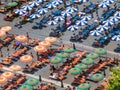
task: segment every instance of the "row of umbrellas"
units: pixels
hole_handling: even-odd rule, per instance
[[[110,6],[110,4],[114,3],[116,1],[114,0],[105,0],[99,4],[99,7],[102,8]]]

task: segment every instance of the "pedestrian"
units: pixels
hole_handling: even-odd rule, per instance
[[[42,80],[41,75],[39,75],[39,82],[43,81]]]
[[[73,43],[73,44],[73,49],[77,50],[76,49],[75,43]]]

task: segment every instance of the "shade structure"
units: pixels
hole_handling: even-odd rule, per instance
[[[55,21],[59,22],[65,19],[63,18],[65,17],[59,16],[55,16],[54,19]]]
[[[84,21],[87,21],[91,20],[92,17],[89,15],[85,16],[83,16],[80,18]]]
[[[88,0],[77,0],[82,3],[90,1]]]
[[[108,7],[110,5],[106,2],[103,2],[99,4],[100,9],[101,8]]]
[[[112,40],[115,41],[119,41],[120,39],[120,35],[116,35],[112,37]]]
[[[9,2],[7,5],[7,6],[12,7],[14,7],[18,5],[18,3],[16,2]]]
[[[7,78],[5,77],[0,77],[0,85],[2,85],[6,83],[7,83]]]
[[[69,71],[69,73],[73,75],[77,75],[81,73],[83,71],[81,69],[77,68],[71,68]]]
[[[21,15],[25,14],[27,12],[25,10],[21,9],[17,9],[15,12],[16,14]]]
[[[77,90],[87,90],[92,86],[88,83],[84,83],[80,84],[77,88]]]
[[[28,79],[25,83],[27,85],[32,85],[33,86],[38,84],[38,79],[32,78]]]
[[[108,29],[108,27],[106,26],[101,25],[97,27],[97,30],[100,31],[107,31]]]
[[[33,58],[32,57],[31,55],[24,55],[20,57],[20,61],[26,63],[31,62]]]
[[[103,21],[103,25],[107,26],[111,26],[115,23],[113,21],[107,20],[108,21]]]
[[[16,36],[15,39],[16,40],[20,42],[25,42],[28,38],[24,35],[18,35],[20,36]]]
[[[21,66],[17,65],[13,65],[9,67],[11,70],[15,71],[19,71],[23,68]]]
[[[107,50],[102,48],[98,48],[94,50],[94,52],[100,55],[105,54],[107,54]]]
[[[92,31],[91,30],[89,34],[93,36],[97,36],[96,37],[100,35],[102,35],[101,31],[95,30]]]
[[[39,3],[44,2],[44,0],[37,0],[35,1]]]
[[[120,18],[120,11],[116,11],[114,15],[115,16],[119,16]]]
[[[40,4],[38,2],[34,1],[30,2],[29,1],[29,5],[32,7],[36,7]]]
[[[57,53],[56,56],[64,58],[69,56],[69,54],[64,52],[60,52],[62,53]]]
[[[4,26],[6,27],[2,27],[0,30],[7,32],[11,30],[13,28],[10,26]]]
[[[33,14],[29,16],[31,17],[29,18],[36,19],[37,19],[41,16],[38,14]]]
[[[54,4],[48,4],[47,8],[50,9],[52,9],[56,7],[56,5]]]
[[[36,11],[38,12],[38,13],[42,15],[48,12],[48,9],[46,8],[42,8]]]
[[[72,25],[67,28],[69,31],[74,31],[78,30],[78,27],[76,25]]]
[[[120,21],[120,16],[113,16],[112,18],[111,16],[109,20],[113,22],[115,22]]]
[[[52,4],[57,5],[59,5],[63,3],[63,1],[61,0],[56,0],[52,2]]]
[[[49,47],[51,44],[51,43],[47,41],[43,41],[38,43],[40,44],[38,45],[41,45],[45,47]]]
[[[98,58],[98,54],[94,53],[91,53],[86,56],[86,57],[94,59]]]
[[[90,58],[84,58],[86,59],[82,59],[82,63],[84,64],[91,65],[89,64],[94,64],[94,60]]]
[[[51,63],[53,64],[57,64],[62,62],[62,58],[60,57],[54,56],[56,57],[52,57],[50,60]]]
[[[29,5],[26,5],[22,7],[23,10],[28,11],[32,9],[33,8]]]
[[[17,89],[19,90],[33,90],[33,87],[30,85],[22,85],[22,86]]]
[[[111,4],[115,2],[115,0],[106,0],[105,2],[109,4]]]
[[[104,77],[104,75],[100,73],[95,73],[97,74],[93,74],[91,77],[92,80],[97,81],[101,81]]]
[[[38,45],[40,46],[35,46],[34,48],[35,52],[41,53],[46,51],[46,48],[43,46]]]
[[[72,7],[68,7],[67,6],[66,11],[71,13],[79,11],[76,9],[78,8]]]
[[[10,79],[14,77],[14,74],[11,72],[5,72],[0,76],[2,77],[6,77],[4,78]]]
[[[47,22],[49,24],[47,25],[52,25],[50,26],[55,25],[58,23],[56,21],[52,20]]]
[[[62,50],[65,52],[68,53],[74,52],[76,50],[72,48],[66,48]]]
[[[87,69],[89,67],[85,64],[81,63],[76,65],[75,64],[75,68],[83,69]]]
[[[44,41],[47,41],[51,43],[53,43],[57,41],[58,40],[54,37],[48,37],[44,39],[46,40]]]
[[[89,24],[86,22],[88,21],[83,20],[78,20],[77,22],[76,20],[76,25],[81,26]]]
[[[0,38],[6,35],[5,31],[0,31]]]
[[[72,15],[70,12],[64,11],[62,13],[61,11],[61,15],[64,17],[67,17]]]

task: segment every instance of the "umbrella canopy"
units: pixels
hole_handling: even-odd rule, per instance
[[[28,79],[25,83],[27,85],[32,85],[33,86],[38,84],[38,79],[32,78]]]
[[[71,13],[79,11],[76,9],[78,8],[72,7],[68,7],[67,6],[66,11]]]
[[[112,37],[112,40],[115,41],[119,41],[120,39],[120,35],[116,35]]]
[[[32,57],[31,55],[24,55],[20,57],[20,61],[26,63],[31,62],[33,58]]]
[[[112,18],[111,16],[109,20],[113,22],[115,22],[120,21],[120,16],[113,16]]]
[[[81,20],[86,21],[92,20],[90,19],[92,18],[91,15],[86,15],[88,16],[83,16],[82,15]]]
[[[0,30],[7,32],[11,30],[13,28],[10,26],[4,26],[6,27],[2,27]]]
[[[91,30],[89,34],[93,36],[98,36],[103,34],[101,32],[97,30],[93,30],[92,32]]]
[[[52,9],[56,7],[56,5],[54,4],[51,4],[47,5],[48,10],[49,9]]]
[[[52,3],[52,4],[57,5],[59,5],[63,3],[63,1],[61,0],[54,0]]]
[[[88,83],[84,83],[80,84],[77,88],[77,90],[86,90],[90,88],[92,86]]]
[[[19,90],[33,90],[32,86],[30,85],[22,85],[22,86],[17,89]]]
[[[14,77],[14,74],[11,72],[5,72],[0,76],[2,77],[6,77],[4,78],[10,79]]]
[[[56,56],[64,58],[69,56],[69,54],[64,52],[60,52],[62,53],[57,53]]]
[[[120,11],[116,11],[114,15],[115,16],[116,16],[120,17]]]
[[[86,56],[86,57],[94,59],[98,58],[98,54],[94,53],[91,53]]]
[[[32,7],[28,5],[24,6],[21,8],[26,11],[28,11],[32,9]]]
[[[108,26],[110,26],[114,24],[114,22],[109,20],[105,21],[103,21],[103,25]]]
[[[87,69],[89,67],[85,64],[81,63],[76,65],[75,64],[75,68],[83,69]]]
[[[76,25],[72,25],[67,28],[69,31],[74,31],[78,30],[78,27]]]
[[[5,31],[0,31],[0,38],[6,35]]]
[[[59,57],[55,56],[57,57],[52,57],[50,60],[51,63],[53,64],[57,64],[62,62],[62,58],[60,57]]]
[[[7,83],[7,79],[4,77],[0,77],[0,85],[2,85],[6,83]]]
[[[68,53],[74,52],[76,50],[72,48],[66,48],[62,50],[65,52]]]
[[[99,4],[100,9],[101,8],[108,7],[110,5],[106,2],[103,2]]]
[[[101,26],[97,27],[97,30],[100,31],[107,31],[108,29],[108,27],[107,26],[99,25]]]
[[[77,22],[76,20],[76,25],[81,26],[89,24],[86,22],[88,21],[83,20],[78,20]]]
[[[77,75],[81,73],[83,71],[81,69],[77,68],[71,68],[69,71],[69,73],[73,75]]]
[[[42,15],[47,13],[48,11],[48,9],[46,8],[42,8],[36,11],[38,12],[38,13]]]
[[[47,41],[43,41],[38,44],[41,45],[45,47],[49,47],[51,44],[51,43]]]
[[[44,0],[37,0],[35,1],[39,3],[44,2]]]
[[[59,16],[55,16],[54,19],[55,21],[59,22],[65,19],[63,18],[65,17]]]
[[[93,64],[94,62],[94,60],[90,58],[84,58],[86,59],[82,59],[82,63],[85,64],[90,65],[88,64]]]
[[[73,15],[71,13],[66,11],[62,11],[61,14],[63,17],[67,17]]]
[[[29,18],[36,19],[37,19],[41,16],[38,14],[33,14],[29,16],[31,17]]]
[[[49,26],[50,25],[56,25],[58,23],[56,21],[52,20],[47,22]]]
[[[90,0],[77,0],[77,2],[84,3],[84,2],[88,2]]]
[[[21,9],[17,9],[15,12],[16,14],[21,15],[25,14],[27,12],[25,10]]]
[[[18,35],[20,36],[16,36],[15,39],[16,40],[20,42],[25,42],[28,38],[27,37],[23,35]]]
[[[93,74],[91,77],[92,80],[97,81],[101,81],[104,77],[104,75],[99,73],[95,73],[97,74]]]
[[[115,3],[113,2],[116,0],[106,0],[105,2],[109,4]]]
[[[34,50],[39,53],[47,51],[45,50],[47,49],[43,46],[36,46],[35,45]]]
[[[18,5],[18,3],[16,2],[9,2],[7,5],[7,6],[12,7],[14,7]]]
[[[98,48],[93,51],[96,53],[102,55],[103,54],[107,54],[107,50],[106,50],[102,48]]]
[[[9,67],[11,70],[16,71],[20,71],[22,69],[21,66],[17,65],[13,65]]]
[[[29,6],[32,7],[36,7],[40,4],[38,2],[34,1],[30,2],[29,1]]]
[[[58,40],[54,37],[48,37],[44,39],[46,40],[44,41],[47,41],[51,43],[53,43],[57,41]]]

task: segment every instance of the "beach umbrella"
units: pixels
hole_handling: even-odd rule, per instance
[[[55,16],[54,19],[56,22],[60,22],[60,21],[64,20],[64,17],[60,16]]]
[[[24,35],[18,35],[20,36],[16,36],[15,39],[16,40],[20,42],[25,42],[28,38]]]
[[[6,83],[7,83],[7,78],[3,77],[0,77],[0,85],[2,85]]]
[[[77,75],[81,73],[83,71],[81,69],[77,68],[71,68],[69,71],[69,73],[73,75]]]
[[[7,71],[3,73],[2,73],[1,77],[6,77],[4,78],[10,79],[14,77],[14,74],[11,72],[7,72]]]
[[[77,2],[84,3],[84,2],[88,2],[90,0],[77,0]]]
[[[30,2],[29,1],[29,6],[32,7],[36,7],[40,4],[38,2],[34,1]]]
[[[25,10],[21,9],[17,9],[15,12],[16,14],[21,15],[25,14],[27,12]]]
[[[107,50],[102,48],[97,48],[93,51],[96,53],[102,55],[103,54],[107,54]]]
[[[48,9],[46,8],[42,8],[36,11],[38,12],[38,13],[42,15],[48,12]]]
[[[113,16],[112,18],[111,16],[109,20],[113,22],[120,21],[120,16]]]
[[[99,7],[102,8],[108,7],[110,5],[106,2],[103,2],[99,4]]]
[[[69,31],[74,31],[78,30],[78,27],[76,25],[72,25],[67,28]]]
[[[91,53],[85,56],[88,58],[90,58],[94,59],[98,58],[98,54],[94,53]]]
[[[120,17],[120,11],[116,11],[114,15],[115,16],[116,16]]]
[[[89,67],[85,64],[81,63],[76,65],[75,64],[75,68],[83,69],[87,69]]]
[[[76,50],[72,48],[66,48],[62,50],[65,52],[68,53],[74,52]]]
[[[52,20],[47,22],[49,26],[50,25],[56,25],[58,23],[56,21]]]
[[[103,25],[107,26],[111,26],[115,23],[113,21],[107,20],[108,21],[103,21]]]
[[[38,43],[40,44],[38,45],[41,45],[45,47],[49,47],[51,44],[51,43],[47,41],[43,41]]]
[[[85,64],[89,65],[94,63],[94,60],[90,58],[84,58],[86,59],[82,59],[82,63]]]
[[[11,70],[15,71],[19,71],[23,68],[21,66],[17,65],[13,65],[9,67]]]
[[[62,62],[62,58],[60,57],[54,56],[56,57],[52,57],[50,60],[50,63],[55,64],[61,63]]]
[[[56,5],[52,4],[48,4],[47,7],[48,9],[52,9],[56,7]]]
[[[112,40],[115,41],[119,41],[120,39],[120,35],[116,35],[112,37]]]
[[[37,85],[39,81],[37,80],[39,79],[31,78],[29,79],[25,82],[26,85],[30,85],[33,86]]]
[[[0,29],[0,38],[6,35],[6,32],[5,31],[1,31]]]
[[[35,1],[39,3],[44,2],[44,0],[37,0]]]
[[[54,0],[52,3],[52,4],[57,5],[59,5],[63,3],[63,1],[61,0]]]
[[[105,2],[109,4],[111,4],[115,2],[114,0],[106,0]]]
[[[99,81],[103,80],[104,76],[104,75],[100,73],[95,73],[97,74],[93,74],[90,78],[95,81]]]
[[[3,28],[2,26],[0,30],[7,32],[13,29],[12,28],[11,26],[4,26]]]
[[[31,17],[29,18],[36,19],[37,19],[41,16],[38,14],[33,14],[29,16]]]
[[[89,34],[93,36],[98,36],[102,34],[101,32],[97,30],[93,30],[92,32],[91,30]]]
[[[77,12],[79,10],[77,8],[73,7],[67,7],[66,10],[66,12],[71,12],[69,13]]]
[[[26,5],[21,8],[26,11],[29,11],[33,8],[28,5]]]
[[[39,53],[47,51],[45,50],[47,49],[43,46],[36,46],[35,45],[34,50]]]
[[[99,26],[95,29],[101,32],[102,31],[107,31],[108,29],[108,27],[103,25],[101,25]]]
[[[30,85],[23,85],[19,87],[18,90],[33,90],[33,87]]]
[[[88,21],[83,20],[78,20],[77,22],[76,20],[76,25],[81,26],[89,24],[86,22]]]
[[[81,20],[86,21],[92,20],[90,19],[92,18],[91,15],[86,15],[88,16],[83,16],[82,15]]]
[[[91,87],[90,83],[84,83],[80,84],[77,88],[77,90],[87,90]]]
[[[51,43],[53,43],[57,41],[58,40],[54,37],[48,37],[44,39],[46,40],[44,41],[47,41]]]
[[[12,7],[14,7],[18,5],[18,2],[9,2],[7,5],[7,6]]]
[[[66,11],[62,11],[61,14],[63,17],[67,17],[73,15],[71,13]]]
[[[69,54],[65,52],[60,52],[62,53],[57,53],[56,56],[60,57],[65,58],[69,56]]]
[[[31,62],[33,58],[32,57],[31,55],[24,55],[20,57],[20,61],[26,63]]]

